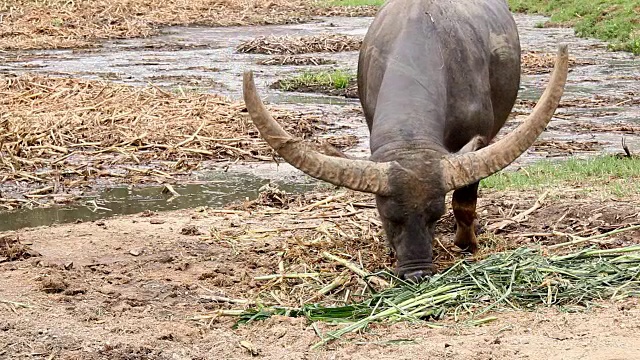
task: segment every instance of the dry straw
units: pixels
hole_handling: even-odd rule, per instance
[[[337,62],[333,60],[318,57],[308,56],[275,56],[267,59],[259,60],[256,64],[263,65],[275,65],[279,66],[288,65],[298,66],[305,65],[313,65],[317,66],[319,65],[334,64]]]
[[[27,195],[37,197],[85,184],[89,178],[108,177],[134,182],[142,176],[166,180],[197,167],[202,160],[261,160],[272,161],[274,152],[261,138],[248,117],[243,102],[234,103],[216,95],[179,91],[169,92],[154,86],[134,87],[107,82],[25,75],[0,77],[0,145],[1,149],[0,170],[4,182],[36,183],[37,190]],[[301,138],[309,137],[317,128],[319,117],[272,109],[279,122],[290,132]]]
[[[362,38],[353,36],[334,34],[319,34],[321,35],[297,36],[261,36],[252,40],[246,41],[237,46],[236,50],[241,53],[274,54],[285,54],[290,55],[321,52],[334,52],[355,51],[359,49],[362,42]]]
[[[318,15],[331,16],[373,16],[378,7],[368,6],[347,7],[341,6],[329,6],[325,1],[289,0],[189,0],[169,0],[160,2],[156,0],[104,0],[88,1],[44,0],[40,1],[24,0],[4,1],[0,6],[3,17],[0,26],[0,49],[6,50],[15,49],[68,48],[94,46],[96,41],[117,38],[127,38],[154,35],[161,26],[178,25],[193,25],[216,26],[283,24],[305,22]]]
[[[522,72],[527,75],[549,73],[553,69],[555,61],[555,55],[550,53],[540,53],[529,51],[523,53],[521,57],[522,65]],[[569,66],[571,67],[596,64],[592,60],[569,58]]]

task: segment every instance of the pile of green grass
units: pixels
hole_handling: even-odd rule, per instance
[[[586,37],[593,37],[610,42],[611,49],[632,52],[636,55],[640,54],[640,3],[636,0],[508,0],[511,10],[517,12],[538,13],[550,16],[552,23],[574,26],[577,36]]]
[[[351,73],[341,70],[332,70],[334,71],[311,72],[305,72],[297,76],[282,80],[277,83],[280,90],[289,91],[295,91],[304,88],[312,88],[319,87],[339,90],[341,89],[345,89],[349,86],[350,82],[355,80],[355,76]]]
[[[246,310],[240,317],[240,323],[264,319],[276,314],[297,317],[305,317],[312,321],[345,322],[350,324],[328,333],[313,347],[318,347],[345,334],[366,328],[371,322],[407,320],[420,321],[438,319],[448,314],[457,320],[466,319],[476,323],[485,322],[496,318],[482,318],[483,314],[497,308],[531,309],[540,305],[573,306],[585,306],[596,300],[611,298],[617,299],[640,295],[640,244],[630,247],[606,250],[588,249],[566,255],[545,257],[539,249],[522,248],[508,252],[494,254],[474,264],[463,259],[441,274],[434,276],[430,281],[419,284],[401,282],[398,286],[383,291],[362,302],[339,307],[325,307],[315,304],[309,304],[297,309],[271,307]],[[439,326],[431,323],[424,323],[430,326]]]

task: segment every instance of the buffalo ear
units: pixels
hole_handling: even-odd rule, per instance
[[[459,150],[456,154],[460,155],[478,150],[487,146],[488,145],[488,141],[486,137],[478,135],[477,135],[473,138]]]

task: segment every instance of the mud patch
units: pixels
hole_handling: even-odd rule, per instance
[[[236,47],[236,51],[243,53],[266,54],[270,55],[277,54],[282,54],[293,55],[310,53],[327,52],[333,53],[338,52],[355,51],[359,50],[362,41],[361,37],[336,34],[323,34],[319,35],[301,36],[296,37],[292,36],[264,36],[251,40],[242,43]]]

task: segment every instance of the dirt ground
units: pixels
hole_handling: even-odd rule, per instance
[[[312,325],[301,319],[279,317],[234,328],[234,318],[214,316],[220,310],[242,308],[247,301],[296,306],[311,299],[324,305],[355,301],[365,291],[361,280],[340,265],[322,256],[323,251],[342,256],[372,272],[391,266],[371,196],[344,191],[317,191],[295,196],[269,188],[255,201],[233,204],[224,209],[201,208],[167,213],[145,213],[99,221],[22,230],[3,234],[0,242],[11,243],[14,256],[0,261],[0,359],[223,359],[259,357],[269,359],[382,359],[437,358],[519,359],[532,358],[569,359],[631,359],[640,355],[640,337],[633,331],[640,326],[640,314],[636,299],[603,303],[584,312],[568,313],[556,308],[528,312],[496,311],[496,322],[474,327],[445,320],[443,329],[430,329],[419,324],[374,324],[364,334],[352,334],[317,351],[308,348],[319,339]],[[586,190],[554,189],[542,200],[542,191],[525,193],[482,191],[479,212],[486,230],[479,258],[496,251],[523,246],[542,246],[567,241],[566,237],[553,235],[552,231],[590,236],[640,222],[640,198],[621,200],[601,192]],[[449,212],[438,225],[438,240],[434,244],[438,265],[445,266],[463,256],[452,246],[453,217]],[[640,230],[605,237],[598,246],[605,248],[640,243]],[[286,279],[256,280],[257,276],[318,271],[322,275],[311,279]],[[325,295],[317,292],[340,273],[349,276],[344,285]],[[326,332],[333,326],[318,322],[317,331]],[[534,207],[532,213],[520,220],[517,215]]]

